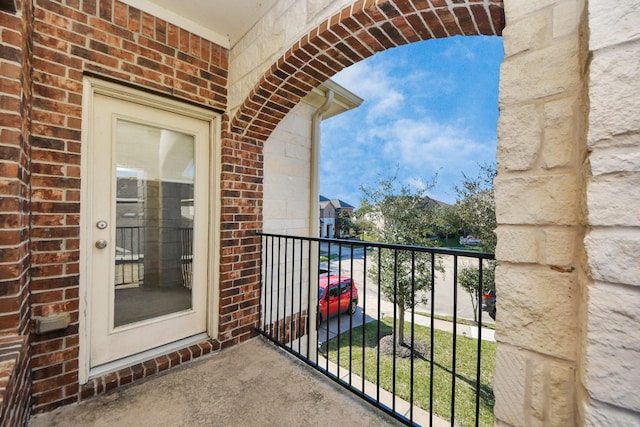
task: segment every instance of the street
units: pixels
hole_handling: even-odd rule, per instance
[[[365,261],[367,269],[372,265],[372,260],[375,256],[376,251],[369,251],[366,255],[363,247],[355,247],[352,252],[347,244],[343,246],[340,252],[341,257],[332,259],[329,265],[323,262],[321,266],[330,270],[331,274],[337,274],[339,270],[343,276],[351,276],[359,291],[359,309],[353,317],[354,327],[362,323],[362,308],[366,309],[366,313],[372,318],[377,316],[378,310],[378,301],[380,301],[380,317],[394,316],[394,304],[386,300],[382,294],[379,298],[377,283],[369,279],[365,281]],[[436,272],[435,285],[434,311],[436,315],[453,317],[454,309],[454,292],[453,279],[454,263],[453,256],[438,256],[439,260],[445,272]],[[456,310],[458,318],[474,320],[473,309],[470,295],[458,284],[457,289]],[[426,313],[430,312],[431,301],[426,304],[416,304],[416,313]],[[458,258],[458,268],[477,262],[476,260],[469,258]],[[483,323],[494,322],[487,314],[483,312]],[[331,252],[338,255],[338,245],[332,245]],[[327,253],[327,245],[323,244],[320,249],[322,253]],[[341,315],[343,323],[348,324],[348,317]]]

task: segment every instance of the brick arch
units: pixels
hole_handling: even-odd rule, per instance
[[[380,51],[418,41],[457,35],[501,35],[505,22],[502,0],[385,0],[381,1],[359,0],[326,20],[303,37],[271,66],[249,94],[231,120],[231,132],[264,142],[280,121],[307,93],[343,69]]]

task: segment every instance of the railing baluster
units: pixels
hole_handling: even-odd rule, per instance
[[[304,280],[303,278],[304,258],[303,254],[304,252],[304,242],[305,241],[301,240],[300,245],[300,262],[299,269],[300,273],[299,280],[299,288],[300,288],[298,305],[299,309],[297,326],[298,325],[297,335],[298,339],[298,353],[302,352],[301,351],[302,331],[302,322],[303,324],[302,315],[303,310],[302,307],[302,299],[303,289],[302,284]],[[309,308],[307,308],[308,313]]]
[[[377,340],[379,344],[381,337],[381,293],[381,253],[383,249],[380,247],[378,248],[377,267],[377,290],[378,288],[377,297]],[[376,400],[379,404],[380,402],[380,345],[377,345],[376,382],[377,387],[376,392]]]
[[[349,303],[348,307],[349,313],[349,385],[353,384],[352,383],[352,350],[353,342],[352,338],[353,320],[353,316],[355,313],[351,314],[350,311],[351,311],[352,291],[353,283],[349,284]],[[353,259],[354,247],[352,243],[350,246],[350,261],[351,281],[353,282],[353,274],[354,268]]]
[[[340,337],[342,333],[341,326],[341,291],[342,269],[342,244],[338,242],[338,270],[337,299],[337,321],[338,329],[336,338],[337,346],[337,359],[336,374],[339,379],[340,377],[340,351],[341,347],[340,342]],[[328,284],[328,289],[330,289],[330,281]],[[327,323],[327,328],[329,328],[329,323]]]
[[[394,291],[393,300],[393,329],[392,358],[392,409],[395,413],[396,401],[396,344],[398,341],[398,332],[397,328],[398,322],[397,303],[398,297],[397,293],[398,289],[398,250],[394,249],[393,257],[394,255],[393,289]]]
[[[365,391],[366,365],[365,361],[366,359],[366,312],[367,304],[366,306],[367,296],[367,251],[368,247],[365,245],[363,248],[363,270],[362,293],[363,293],[362,300],[362,345],[362,373],[361,371],[362,379],[361,389],[363,393]]]
[[[307,333],[310,337],[311,334],[316,334],[317,338],[318,322],[317,324],[318,315],[317,317],[318,312],[316,310],[316,330],[311,330],[311,318],[310,318],[312,311],[311,312],[312,297],[311,288],[314,282],[312,278],[318,276],[317,271],[312,277],[312,265],[315,264],[312,260],[312,243],[313,242],[309,241],[308,248],[308,275],[309,279],[307,293]],[[310,338],[307,338],[307,358],[312,354],[311,345],[312,343]],[[317,365],[318,359],[318,344],[316,340],[315,351],[314,349],[316,366]]]
[[[458,257],[454,255],[454,264],[453,271],[454,269],[453,288],[453,321],[452,354],[452,371],[451,378],[452,376],[451,394],[451,426],[453,427],[455,423],[455,407],[456,375],[456,362],[457,340],[457,291],[458,261]]]
[[[476,427],[479,426],[481,380],[481,367],[482,345],[482,297],[484,289],[483,282],[483,260],[479,258],[479,284],[478,288],[481,292],[478,292],[478,312],[479,310],[478,319],[477,357],[476,388],[476,409],[475,413],[476,423]]]
[[[411,326],[411,336],[410,369],[410,397],[409,401],[410,409],[409,419],[413,423],[414,413],[413,415],[414,397],[414,367],[415,335],[415,255],[416,257],[415,251],[411,251]]]
[[[435,327],[434,323],[435,307],[435,253],[431,253],[431,282],[432,280],[431,295],[430,320],[430,359],[429,394],[429,425],[433,426],[433,402],[434,380],[434,366],[435,344],[435,337],[434,333]]]

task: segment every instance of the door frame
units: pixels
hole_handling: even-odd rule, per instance
[[[93,378],[176,350],[184,348],[208,338],[216,339],[218,334],[219,291],[218,293],[220,248],[219,243],[220,217],[221,130],[221,114],[213,109],[208,109],[185,102],[93,77],[85,76],[83,82],[82,126],[81,149],[80,252],[79,297],[80,301],[79,314],[79,383],[84,384]],[[184,115],[208,122],[210,129],[209,170],[208,183],[210,192],[208,209],[207,266],[207,308],[206,333],[165,345],[94,368],[90,368],[91,298],[91,287],[89,282],[92,276],[90,257],[92,249],[91,229],[92,197],[90,193],[91,149],[90,145],[93,140],[93,131],[94,97],[97,93],[125,101]]]

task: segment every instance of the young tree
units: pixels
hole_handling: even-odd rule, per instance
[[[495,260],[483,261],[483,265],[482,290],[479,286],[480,281],[479,272],[479,268],[475,265],[462,268],[458,275],[458,283],[469,293],[474,313],[474,322],[478,323],[478,303],[481,294],[491,291],[495,291]]]
[[[426,196],[426,189],[414,189],[400,183],[396,174],[390,178],[381,180],[376,189],[361,188],[366,197],[362,204],[367,207],[369,216],[376,225],[375,232],[376,238],[382,242],[416,246],[426,246],[430,242],[429,237],[433,235],[432,219],[435,203]],[[426,301],[426,293],[431,287],[431,255],[412,251],[395,249],[384,249],[379,252],[378,257],[374,257],[369,272],[380,285],[382,292],[386,299],[395,303],[399,312],[398,345],[404,345],[404,311]],[[437,264],[436,268],[441,271],[442,267]]]
[[[496,238],[494,231],[497,225],[493,187],[493,181],[496,175],[495,167],[486,164],[480,166],[480,171],[476,177],[470,177],[464,174],[462,184],[455,188],[458,198],[455,208],[464,228],[481,240],[480,246],[484,252],[495,252]],[[458,275],[458,283],[469,293],[474,311],[474,321],[478,322],[478,304],[479,296],[484,292],[495,291],[495,261],[489,261],[484,263],[482,283],[482,288],[480,287],[479,270],[475,265],[462,268]]]

